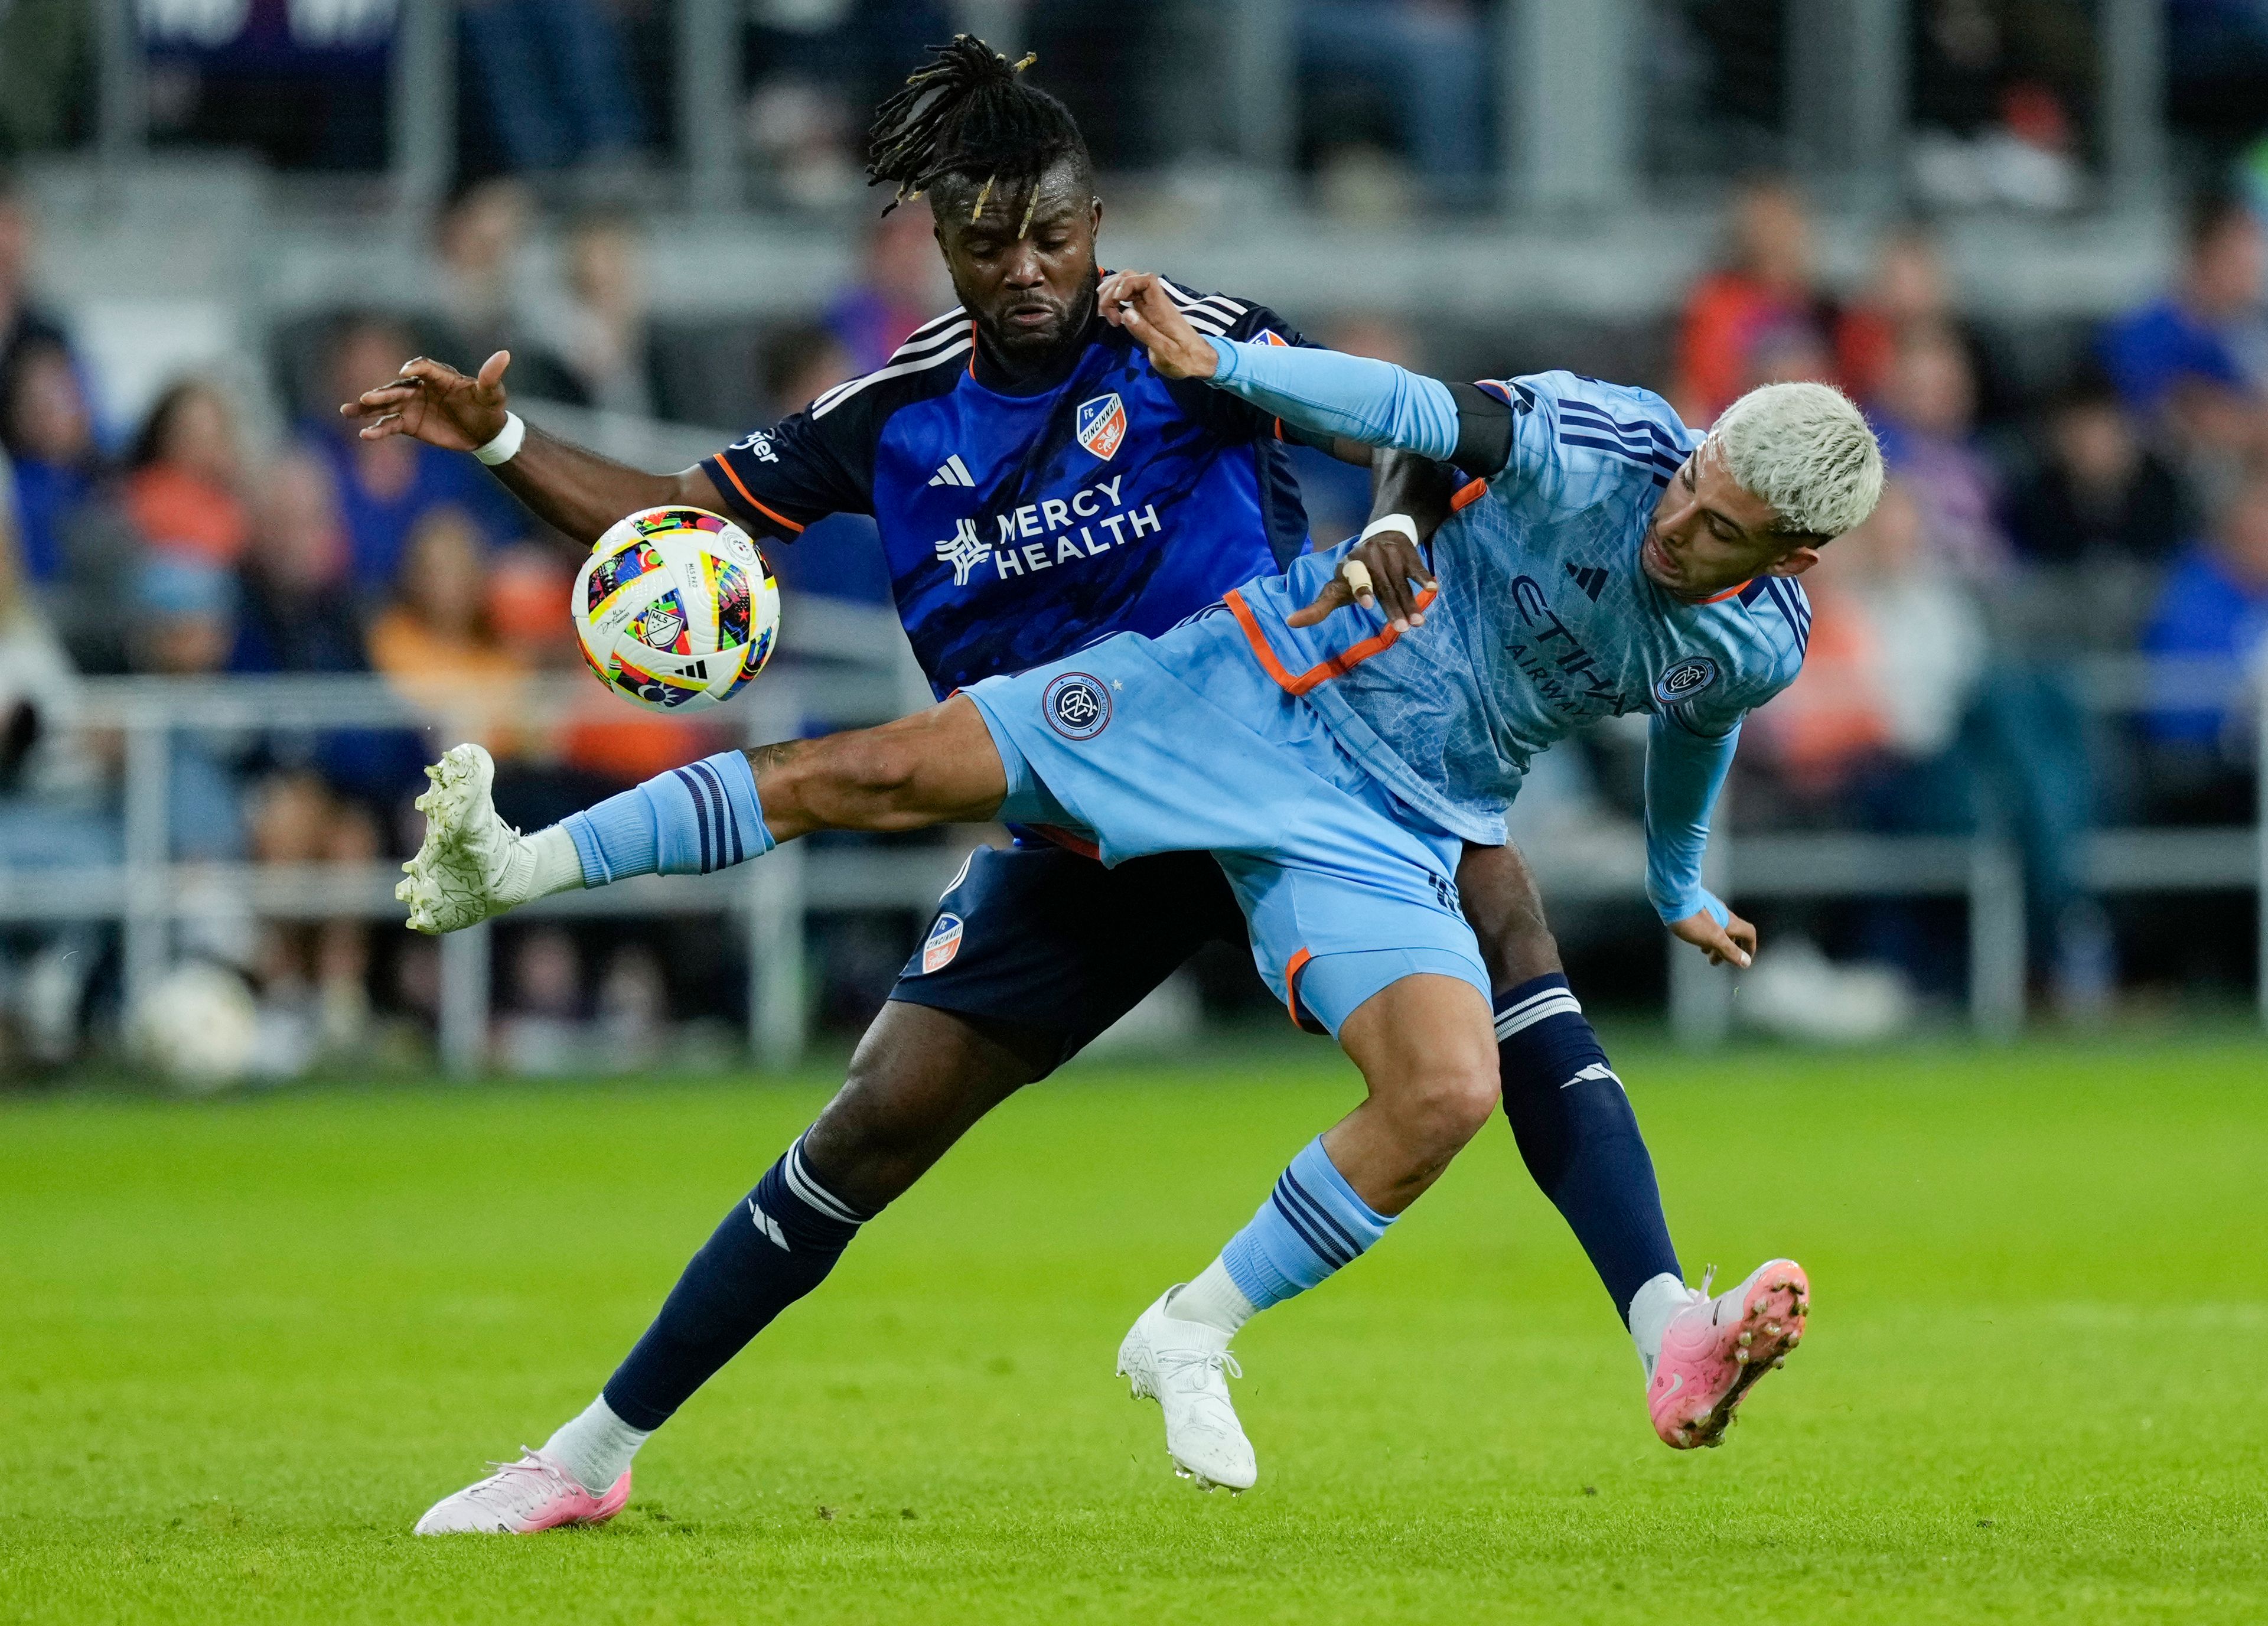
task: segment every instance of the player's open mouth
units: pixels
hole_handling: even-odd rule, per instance
[[[1645,534],[1641,547],[1641,562],[1647,574],[1661,585],[1674,586],[1678,582],[1679,573],[1654,531],[1649,529]]]
[[[1010,325],[1027,328],[1041,327],[1055,320],[1058,313],[1053,307],[1042,305],[1018,305],[1007,311],[1005,319]]]

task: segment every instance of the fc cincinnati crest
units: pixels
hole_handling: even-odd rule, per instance
[[[1077,741],[1089,739],[1102,732],[1111,718],[1111,702],[1108,691],[1101,681],[1085,673],[1072,673],[1057,675],[1045,688],[1042,707],[1049,725],[1061,736]]]
[[[921,970],[924,975],[936,972],[950,963],[956,955],[964,934],[964,923],[960,916],[947,912],[939,916],[924,942],[922,952]]]
[[[1697,656],[1676,663],[1664,671],[1654,686],[1655,699],[1662,704],[1675,705],[1691,701],[1711,687],[1718,677],[1718,666],[1714,660],[1705,656]]]
[[[1100,460],[1109,460],[1123,441],[1126,427],[1126,414],[1119,395],[1113,392],[1087,401],[1079,405],[1076,414],[1076,438],[1081,445]]]

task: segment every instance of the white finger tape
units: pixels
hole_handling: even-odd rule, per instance
[[[1359,598],[1374,593],[1372,577],[1366,566],[1361,562],[1351,559],[1342,562],[1340,574],[1354,594]]]

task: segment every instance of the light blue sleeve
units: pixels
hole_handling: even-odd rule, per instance
[[[1243,342],[1208,336],[1220,364],[1208,382],[1302,430],[1447,460],[1455,452],[1459,428],[1457,408],[1447,385],[1388,363],[1315,348]]]
[[[1645,780],[1645,828],[1647,854],[1646,887],[1649,899],[1664,922],[1670,924],[1705,909],[1721,927],[1729,917],[1726,907],[1702,887],[1703,863],[1712,813],[1733,761],[1738,739],[1738,726],[1720,737],[1703,737],[1658,714],[1651,720]]]

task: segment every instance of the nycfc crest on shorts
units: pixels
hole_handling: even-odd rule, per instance
[[[1057,734],[1077,742],[1099,735],[1110,721],[1111,702],[1108,690],[1099,680],[1082,673],[1065,673],[1050,680],[1042,694],[1042,706],[1048,724]]]
[[[1114,392],[1081,402],[1076,412],[1076,438],[1083,447],[1101,460],[1109,460],[1123,441],[1127,425],[1126,413],[1119,395]]]
[[[936,972],[951,963],[958,953],[964,935],[964,923],[958,915],[946,913],[939,916],[923,946],[920,969],[924,975]]]
[[[1695,656],[1676,663],[1664,671],[1656,683],[1654,690],[1656,699],[1664,705],[1676,705],[1694,699],[1711,687],[1718,676],[1717,662],[1706,656]]]

